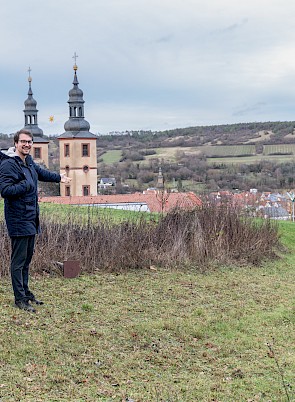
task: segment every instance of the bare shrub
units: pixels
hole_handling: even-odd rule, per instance
[[[189,265],[198,269],[203,269],[211,263],[233,263],[238,265],[249,264],[260,265],[264,259],[275,257],[280,245],[277,224],[268,220],[254,220],[242,216],[239,210],[227,204],[219,205],[205,204],[201,207],[190,211],[177,209],[165,215],[160,215],[157,220],[146,214],[141,215],[137,220],[129,218],[125,221],[115,222],[106,216],[94,223],[90,221],[79,224],[76,219],[69,218],[67,222],[62,222],[43,217],[42,234],[37,237],[36,249],[32,265],[34,272],[52,272],[54,261],[76,260],[80,261],[83,272],[94,272],[98,270],[116,271],[145,268],[154,265],[165,267],[180,267]],[[0,230],[1,235],[0,246],[2,257],[0,268],[1,275],[7,275],[9,263],[9,240],[5,232],[4,224],[0,223]]]
[[[273,222],[269,220],[258,221],[242,216],[239,210],[228,203],[221,204],[223,205],[206,204],[199,208],[192,211],[175,211],[165,216],[160,224],[167,228],[170,235],[170,242],[165,234],[165,244],[170,243],[171,256],[177,260],[183,260],[187,259],[189,263],[204,264],[211,262],[225,263],[252,264],[258,265],[265,259],[273,257],[280,246],[278,232],[278,226]]]

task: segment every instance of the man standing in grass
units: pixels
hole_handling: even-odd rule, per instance
[[[48,182],[58,182],[68,183],[71,179],[63,175],[48,171],[35,164],[30,154],[33,142],[33,137],[30,131],[23,129],[14,134],[14,152],[10,152],[5,156],[1,155],[0,180],[0,191],[5,203],[5,217],[8,233],[11,239],[11,263],[10,267],[13,291],[14,291],[15,305],[19,308],[31,312],[36,311],[29,302],[39,305],[44,303],[35,298],[34,294],[29,289],[29,266],[34,252],[35,236],[40,232],[39,221],[38,190],[38,180]]]

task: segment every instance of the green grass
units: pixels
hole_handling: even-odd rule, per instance
[[[13,401],[31,402],[77,401],[179,401],[287,401],[280,376],[276,366],[276,359],[282,369],[285,380],[295,388],[295,355],[295,308],[294,299],[295,227],[292,222],[280,223],[283,242],[290,250],[281,260],[269,262],[260,268],[246,267],[242,268],[226,267],[202,274],[189,270],[183,272],[175,271],[166,271],[156,267],[150,270],[116,275],[107,273],[90,276],[83,275],[75,279],[40,277],[31,279],[31,288],[46,302],[34,316],[13,308],[9,279],[2,278],[0,288],[1,335],[0,352],[0,398],[2,402]],[[273,343],[274,357],[268,354],[267,342]],[[290,400],[294,400],[294,391],[290,390]]]
[[[120,160],[122,156],[122,151],[120,150],[110,150],[106,152],[101,157],[104,163],[109,164],[115,163],[120,161]]]
[[[206,187],[204,183],[194,182],[196,181],[190,180],[182,180],[182,188],[185,190],[193,191],[197,193],[202,193],[205,191]],[[175,188],[173,187],[177,187],[177,182],[175,183],[171,182],[167,184],[167,187],[170,183],[170,187]]]
[[[63,221],[76,223],[80,225],[94,224],[100,220],[106,220],[109,222],[119,222],[123,220],[136,220],[143,216],[147,216],[147,219],[154,217],[154,214],[150,214],[145,212],[139,212],[109,208],[103,208],[88,206],[54,204],[41,202],[40,207],[41,221],[44,215],[47,220],[57,221],[58,222]]]

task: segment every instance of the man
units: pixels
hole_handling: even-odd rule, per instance
[[[71,179],[65,176],[65,174],[60,175],[56,173],[48,171],[35,164],[30,154],[33,142],[33,137],[30,131],[23,129],[15,133],[14,140],[15,148],[11,155],[11,147],[6,156],[2,153],[1,157],[0,176],[0,191],[5,203],[5,217],[8,233],[11,239],[11,263],[10,267],[13,291],[14,292],[15,304],[18,308],[31,312],[37,312],[30,302],[40,305],[44,303],[35,298],[34,294],[29,289],[29,267],[34,251],[35,235],[40,232],[39,221],[38,190],[37,186],[38,180],[48,182],[59,182],[68,183]]]

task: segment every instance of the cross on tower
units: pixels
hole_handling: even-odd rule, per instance
[[[30,67],[29,67],[27,71],[28,71],[29,75],[28,80],[30,83],[32,79],[31,80],[30,72],[32,71]]]
[[[75,66],[76,64],[76,60],[78,56],[76,53],[77,52],[75,52],[73,57],[72,57],[75,61]]]

